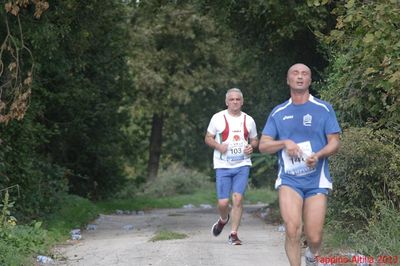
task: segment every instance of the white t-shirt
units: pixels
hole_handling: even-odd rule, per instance
[[[244,154],[244,147],[249,143],[248,140],[257,137],[256,125],[254,119],[250,116],[243,112],[237,117],[230,115],[226,109],[213,115],[211,119],[207,130],[210,134],[215,135],[215,140],[219,143],[228,143],[228,151],[222,155],[218,150],[214,150],[214,155],[213,159],[214,169],[219,168],[234,168],[249,165],[251,166],[251,161],[250,157]]]

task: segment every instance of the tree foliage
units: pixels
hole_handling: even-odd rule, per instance
[[[303,1],[278,1],[274,0],[264,1],[227,1],[204,1],[203,9],[212,14],[222,23],[232,31],[235,38],[235,46],[240,47],[241,53],[237,57],[241,67],[245,74],[239,77],[239,86],[243,89],[246,100],[245,107],[248,112],[254,116],[258,125],[262,126],[273,107],[289,97],[289,93],[286,83],[286,71],[293,64],[299,62],[305,63],[312,68],[315,80],[320,79],[320,73],[327,63],[322,54],[319,53],[319,43],[313,31],[329,32],[333,24],[331,16],[327,7],[320,8],[307,6]]]
[[[233,64],[231,60],[232,56],[229,40],[229,34],[222,32],[211,18],[200,14],[192,5],[184,3],[173,3],[161,4],[150,1],[138,4],[134,10],[131,32],[132,43],[130,63],[134,79],[136,100],[134,104],[135,109],[144,109],[148,117],[152,119],[151,133],[149,143],[150,148],[149,157],[149,175],[151,179],[157,175],[158,161],[162,143],[167,142],[174,138],[174,145],[179,145],[180,139],[174,136],[187,135],[190,124],[190,114],[184,112],[184,106],[202,104],[196,101],[195,95],[206,95],[215,90],[226,89],[223,85],[234,79],[232,74]],[[163,153],[169,155],[169,151]],[[169,133],[165,135],[164,130]]]
[[[124,181],[123,166],[126,138],[121,128],[127,120],[127,115],[120,109],[130,98],[125,49],[127,45],[126,30],[126,3],[94,1],[64,1],[51,3],[47,11],[38,19],[34,8],[19,9],[18,18],[12,14],[16,8],[12,7],[10,13],[2,12],[7,18],[7,26],[1,29],[5,37],[9,31],[8,40],[14,40],[15,47],[21,50],[21,42],[31,53],[31,57],[21,52],[19,54],[21,73],[33,65],[30,89],[29,106],[22,121],[11,120],[1,127],[2,145],[0,171],[1,175],[0,188],[18,184],[21,189],[20,195],[10,195],[16,198],[16,210],[20,216],[32,218],[49,213],[55,208],[67,191],[90,198],[98,198],[105,197],[115,192]],[[13,57],[7,48],[2,58],[4,62]],[[14,4],[21,4],[27,1],[10,1]],[[6,84],[7,80],[2,77],[1,84]],[[22,30],[23,35],[13,34]],[[14,48],[15,55],[19,52]],[[44,1],[31,1],[37,3]]]
[[[228,77],[229,68],[225,67],[229,58],[229,47],[223,46],[228,44],[223,42],[223,33],[219,32],[211,18],[199,14],[189,5],[179,5],[170,4],[154,9],[151,17],[139,6],[133,15],[132,40],[132,52],[131,63],[134,80],[136,86],[135,91],[137,96],[135,104],[162,113],[166,113],[180,105],[184,105],[192,101],[191,94],[206,89],[213,89],[215,84],[220,80],[225,81]]]
[[[0,11],[2,18],[1,36],[5,36],[2,43],[0,55],[1,107],[0,121],[4,124],[0,126],[2,148],[0,154],[0,188],[16,185],[21,188],[18,193],[10,192],[11,197],[16,201],[16,217],[21,218],[26,217],[31,218],[51,212],[67,190],[66,181],[63,175],[63,168],[44,159],[43,155],[36,153],[38,147],[43,144],[48,133],[43,126],[35,122],[35,112],[42,110],[37,101],[32,102],[31,92],[34,86],[33,80],[36,63],[26,25],[27,20],[41,21],[41,17],[48,6],[47,1],[11,1],[7,1],[4,8]],[[34,9],[29,8],[34,5]]]
[[[126,5],[121,2],[106,2],[95,0],[83,3],[79,1],[71,1],[54,3],[42,27],[32,33],[32,40],[38,59],[42,64],[38,67],[38,75],[46,78],[38,83],[36,92],[39,100],[45,105],[40,121],[53,134],[41,148],[54,162],[70,170],[66,172],[71,192],[92,198],[103,197],[113,192],[123,183],[122,160],[125,137],[121,129],[127,118],[120,108],[129,97],[128,90],[126,59],[127,36],[126,31]]]
[[[331,203],[330,213],[332,218],[331,223],[345,233],[346,242],[359,250],[368,254],[375,255],[383,250],[389,253],[398,250],[398,243],[391,239],[398,239],[398,231],[388,230],[398,221],[392,218],[397,216],[400,209],[399,200],[398,152],[400,124],[399,87],[400,47],[399,36],[400,6],[398,1],[393,0],[371,1],[351,1],[329,1],[335,4],[334,13],[337,17],[336,26],[328,35],[320,34],[330,62],[321,91],[322,96],[334,104],[344,128],[350,127],[343,134],[341,151],[332,160],[331,168],[336,184]],[[311,0],[315,4],[325,4],[327,1]]]
[[[384,0],[386,1],[349,1],[338,6],[334,11],[338,16],[336,26],[324,40],[328,48],[332,50],[330,54],[331,64],[327,77],[327,87],[323,95],[338,107],[341,119],[355,125],[364,125],[368,122],[379,128],[393,128],[398,131],[400,130],[400,36],[399,28],[400,14],[400,6],[398,1]]]

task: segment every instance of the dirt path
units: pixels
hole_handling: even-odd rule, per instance
[[[93,223],[96,227],[81,232],[83,239],[70,241],[64,245],[57,247],[57,251],[64,259],[57,261],[57,265],[108,266],[112,265],[165,266],[185,265],[196,266],[200,265],[225,266],[256,266],[260,265],[287,266],[288,262],[284,249],[284,233],[279,232],[277,226],[269,225],[251,213],[262,206],[260,206],[245,206],[242,223],[239,233],[243,246],[232,246],[227,243],[227,238],[230,226],[223,231],[219,237],[212,236],[210,229],[217,216],[216,208],[191,208],[156,210],[138,214],[102,215]],[[187,239],[151,242],[150,240],[158,230],[166,230],[188,234]]]

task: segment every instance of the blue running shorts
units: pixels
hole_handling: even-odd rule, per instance
[[[250,169],[250,166],[244,166],[236,168],[216,168],[216,185],[217,195],[218,199],[226,199],[230,197],[230,193],[238,193],[244,195],[247,186]]]
[[[328,196],[330,191],[328,188],[300,188],[292,186],[287,184],[282,184],[284,185],[280,185],[279,188],[283,186],[285,186],[289,187],[295,191],[304,199],[319,194],[323,194]]]

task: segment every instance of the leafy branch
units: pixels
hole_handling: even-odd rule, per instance
[[[3,40],[0,47],[0,123],[7,123],[13,119],[22,120],[29,105],[33,76],[34,64],[33,55],[30,49],[25,45],[23,32],[20,17],[20,10],[28,7],[31,1],[35,6],[34,18],[39,18],[44,11],[48,9],[48,2],[39,0],[14,0],[6,3],[4,8],[7,14],[4,16],[4,20],[6,31],[6,35]],[[14,16],[16,19],[18,33],[14,36],[9,23],[9,16]],[[31,64],[24,67],[24,55],[28,54],[28,60]]]

